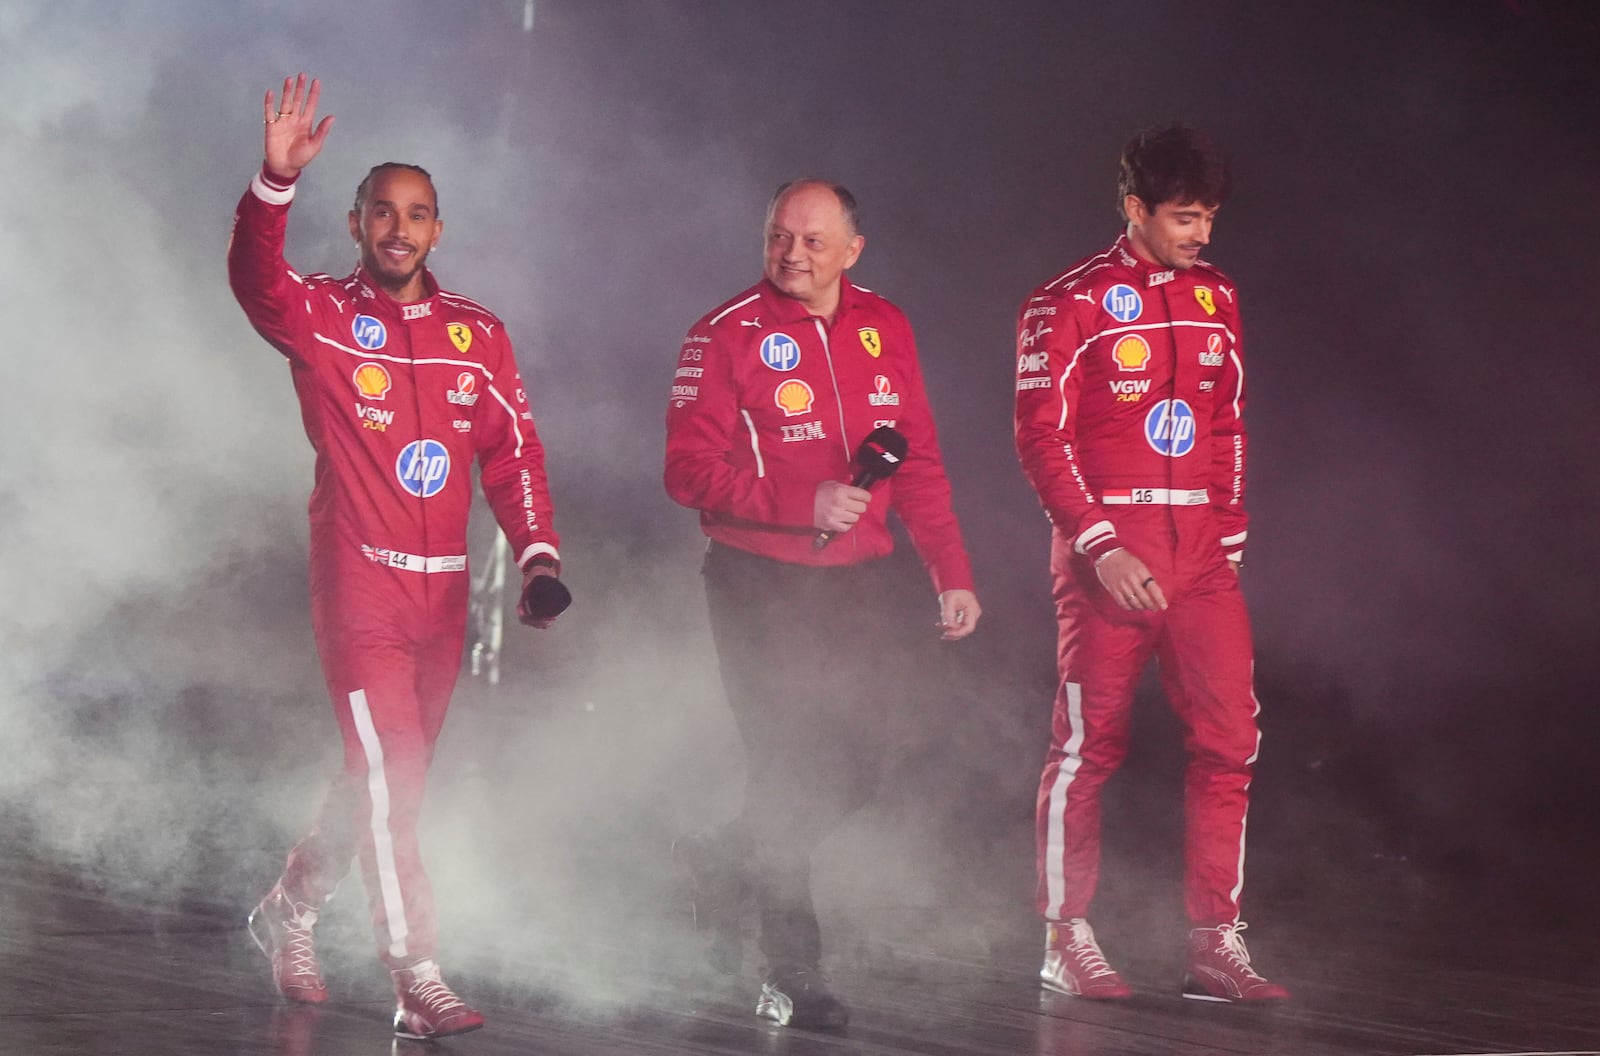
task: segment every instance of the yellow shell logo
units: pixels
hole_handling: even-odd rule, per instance
[[[798,379],[788,379],[778,386],[774,395],[776,405],[784,411],[786,418],[806,414],[811,410],[814,400],[814,392],[806,382]]]
[[[1212,291],[1209,287],[1197,286],[1194,290],[1195,297],[1208,316],[1216,314],[1216,308]]]
[[[392,384],[389,373],[382,365],[374,363],[366,363],[356,369],[352,377],[353,382],[359,393],[367,399],[382,401]]]
[[[1132,334],[1119,339],[1113,348],[1113,357],[1122,371],[1145,371],[1151,354],[1149,344],[1140,335]]]
[[[464,354],[468,352],[472,343],[472,331],[466,324],[458,322],[447,323],[447,331],[451,341],[458,351]]]
[[[872,327],[863,327],[858,330],[859,338],[864,349],[874,358],[878,358],[881,354],[882,348],[880,335],[877,329]]]

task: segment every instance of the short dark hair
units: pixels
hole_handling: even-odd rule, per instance
[[[430,173],[419,165],[390,161],[373,166],[360,183],[356,190],[353,209],[359,215],[371,193],[373,184],[378,176],[387,172],[399,170],[410,171],[426,179],[434,193],[435,218],[439,217],[438,195]]]
[[[1213,142],[1198,130],[1179,124],[1139,131],[1127,144],[1120,159],[1118,186],[1118,210],[1126,218],[1123,204],[1127,195],[1135,195],[1153,212],[1162,203],[1197,201],[1209,207],[1220,206],[1227,197],[1231,181],[1228,165]]]
[[[778,203],[785,194],[792,190],[805,186],[818,186],[831,191],[837,199],[843,211],[847,226],[852,235],[859,234],[859,211],[857,201],[853,194],[841,184],[819,178],[808,177],[789,181],[779,186],[768,203],[767,216],[769,221]]]

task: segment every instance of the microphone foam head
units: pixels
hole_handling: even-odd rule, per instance
[[[857,462],[860,468],[880,479],[888,476],[897,470],[908,452],[908,442],[904,435],[892,427],[883,426],[872,431],[863,441],[857,453]]]

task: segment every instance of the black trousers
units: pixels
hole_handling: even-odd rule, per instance
[[[894,601],[897,560],[887,559],[839,568],[814,568],[779,562],[713,543],[703,568],[710,620],[726,694],[746,748],[746,798],[740,815],[719,834],[719,851],[752,892],[761,922],[760,945],[770,971],[817,968],[820,960],[820,932],[810,892],[810,856],[824,838],[873,795],[885,766],[891,718],[905,691],[904,615]]]

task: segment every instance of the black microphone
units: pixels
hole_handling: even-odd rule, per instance
[[[572,601],[572,594],[555,575],[537,575],[530,580],[521,595],[517,609],[519,620],[524,623],[554,619],[567,609]],[[554,568],[554,561],[541,555],[532,562]]]
[[[891,426],[881,426],[873,431],[864,439],[855,456],[856,473],[851,483],[853,487],[869,489],[895,473],[900,467],[907,453],[909,443],[903,435]],[[815,538],[812,547],[814,552],[823,550],[835,533],[823,529]]]

